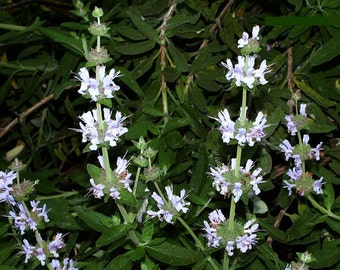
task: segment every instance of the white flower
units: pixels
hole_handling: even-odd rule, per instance
[[[93,101],[97,101],[104,98],[113,98],[113,92],[117,91],[121,88],[112,81],[119,76],[119,72],[117,72],[112,68],[108,75],[105,76],[105,72],[106,66],[100,66],[98,70],[98,81],[94,78],[90,78],[88,70],[85,67],[81,68],[76,78],[81,81],[81,86],[78,92],[83,95],[89,95]]]
[[[243,32],[242,37],[242,38],[238,40],[238,48],[242,48],[249,44],[250,39],[249,38],[249,34],[247,32]],[[255,40],[259,40],[259,36],[258,36],[260,28],[257,24],[256,26],[253,27],[252,32],[252,37],[251,39]]]
[[[90,183],[92,187],[89,189],[93,194],[95,198],[101,199],[104,195],[103,189],[106,187],[102,184],[95,184],[94,179],[90,179]]]
[[[151,216],[152,218],[157,216],[160,221],[165,221],[169,223],[173,224],[173,216],[178,213],[181,212],[185,213],[189,210],[186,206],[190,205],[190,202],[185,202],[184,200],[186,197],[186,193],[184,189],[182,189],[179,196],[173,194],[173,187],[171,186],[166,186],[165,188],[168,198],[166,202],[155,192],[150,196],[157,202],[157,206],[159,209],[157,212],[150,210],[147,211],[147,214]]]

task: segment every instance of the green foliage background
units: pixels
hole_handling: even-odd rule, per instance
[[[173,183],[176,191],[184,188],[190,192],[191,208],[185,219],[201,239],[203,221],[212,209],[219,208],[228,211],[227,200],[214,192],[207,174],[210,166],[234,156],[236,147],[223,145],[215,121],[208,117],[216,117],[218,111],[226,107],[233,116],[239,115],[240,89],[232,89],[225,77],[225,70],[219,62],[238,56],[237,42],[243,31],[251,32],[253,25],[260,24],[263,49],[257,56],[273,66],[266,77],[270,84],[258,88],[249,99],[250,118],[261,110],[267,114],[271,124],[270,133],[263,144],[248,149],[243,159],[256,158],[266,174],[259,201],[250,203],[248,209],[237,209],[239,216],[256,212],[263,231],[254,254],[239,257],[237,268],[246,269],[283,269],[287,262],[294,260],[297,252],[310,251],[317,260],[309,265],[313,269],[338,269],[340,265],[340,222],[315,208],[302,197],[288,197],[287,191],[282,189],[282,178],[289,165],[278,151],[278,144],[288,137],[284,124],[284,114],[291,113],[287,103],[291,97],[291,90],[300,90],[302,102],[309,104],[308,111],[313,120],[309,131],[313,146],[323,140],[325,150],[319,163],[309,163],[309,170],[317,177],[323,176],[326,182],[325,195],[314,198],[323,206],[334,213],[340,213],[339,185],[340,181],[339,127],[340,119],[340,61],[340,4],[337,0],[239,1],[177,0],[105,1],[88,1],[88,7],[100,6],[104,9],[103,21],[110,26],[109,38],[102,40],[112,58],[107,68],[114,68],[123,74],[118,83],[121,87],[114,108],[129,116],[128,131],[121,143],[111,153],[112,157],[137,152],[130,140],[137,140],[142,134],[158,152],[157,162],[163,173],[161,181],[162,185]],[[48,237],[59,231],[67,234],[66,254],[71,253],[81,269],[210,269],[205,256],[193,248],[192,241],[179,223],[161,230],[156,226],[157,219],[140,224],[121,224],[114,203],[104,203],[85,196],[90,185],[86,167],[88,162],[96,163],[96,154],[83,153],[80,135],[69,129],[78,127],[78,116],[92,107],[77,92],[79,85],[75,75],[84,64],[83,39],[92,47],[95,41],[88,32],[88,23],[74,14],[74,7],[68,2],[33,1],[13,6],[0,0],[0,137],[0,170],[5,171],[9,164],[5,157],[18,150],[18,146],[25,145],[18,157],[29,166],[23,173],[23,178],[40,181],[35,194],[51,209],[49,214],[51,221],[43,231]],[[6,218],[0,218],[0,264],[12,269],[24,269],[21,256],[12,256],[19,251]],[[144,246],[134,246],[127,236],[129,230],[136,230]],[[219,263],[223,254],[221,250],[209,249],[212,258]],[[293,16],[307,19],[297,23],[282,16]],[[273,24],[272,17],[281,17],[281,25]],[[39,269],[38,265],[30,264],[25,269]],[[162,90],[167,89],[167,109]],[[6,210],[1,204],[0,215],[6,215]],[[279,220],[279,227],[273,226]]]

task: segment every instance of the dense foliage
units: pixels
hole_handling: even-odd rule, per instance
[[[0,2],[0,107],[0,171],[5,172],[15,157],[27,165],[20,173],[20,178],[37,182],[28,197],[47,205],[49,221],[38,228],[43,237],[53,239],[61,232],[64,236],[63,256],[72,258],[80,269],[214,269],[222,267],[224,248],[208,247],[202,227],[210,212],[220,208],[227,217],[231,199],[217,193],[208,169],[221,163],[228,164],[237,153],[237,142],[227,144],[222,141],[216,120],[218,112],[226,108],[233,120],[239,116],[242,103],[242,87],[235,87],[226,77],[227,69],[220,63],[230,59],[235,62],[240,51],[236,44],[244,32],[252,33],[253,26],[260,25],[260,50],[256,56],[259,61],[266,59],[270,70],[264,75],[268,83],[248,92],[246,116],[253,120],[261,110],[268,118],[265,138],[259,143],[243,149],[242,164],[252,158],[262,169],[264,183],[259,184],[261,193],[236,205],[236,216],[245,221],[253,215],[260,226],[255,247],[245,254],[239,253],[231,259],[231,269],[284,269],[288,263],[298,260],[297,253],[309,252],[315,260],[307,263],[311,269],[336,269],[340,267],[340,192],[340,143],[339,138],[340,112],[340,46],[340,3],[335,0],[241,1],[206,0],[84,1],[85,7],[78,1],[21,1],[11,4]],[[102,8],[105,14],[100,18],[110,29],[101,39],[101,45],[107,49],[111,59],[105,63],[107,74],[111,68],[121,72],[115,81],[120,87],[112,101],[104,100],[102,104],[126,115],[125,126],[129,131],[122,135],[116,147],[110,149],[109,154],[113,168],[118,157],[127,156],[131,179],[139,179],[134,195],[124,191],[118,204],[112,198],[99,199],[89,195],[90,178],[98,178],[101,172],[97,158],[99,150],[91,152],[75,129],[79,129],[79,116],[97,106],[79,94],[79,70],[88,64],[85,58],[89,49],[96,46],[96,37],[88,32],[90,22],[95,20],[91,13],[95,6]],[[303,131],[309,134],[311,146],[323,142],[320,160],[307,160],[308,172],[318,179],[323,177],[323,193],[306,196],[300,191],[290,193],[283,183],[291,163],[278,146],[286,139],[295,144],[299,141],[287,132],[285,115],[294,113],[301,103],[307,104],[308,122]],[[123,204],[128,214],[142,214],[146,198],[155,209],[155,202],[151,195],[156,189],[152,182],[157,182],[162,190],[172,184],[175,195],[185,188],[189,210],[178,219],[189,226],[198,239],[194,240],[182,222],[167,223],[144,215],[140,223],[136,217],[127,222],[122,211]],[[44,269],[37,261],[31,260],[24,264],[24,256],[20,255],[22,238],[19,232],[13,229],[7,217],[11,207],[0,201],[0,269]],[[139,159],[145,148],[141,147],[141,136],[156,153],[151,155],[152,170]],[[197,246],[197,240],[204,244],[204,248]]]

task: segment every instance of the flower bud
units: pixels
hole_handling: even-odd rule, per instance
[[[140,136],[138,143],[137,141],[133,141],[134,145],[138,148],[137,149],[141,150],[141,151],[146,149],[148,145],[147,141],[146,143],[145,141],[143,137],[144,136]]]
[[[104,47],[101,47],[100,50],[98,50],[91,48],[91,49],[88,55],[87,61],[96,65],[104,64],[105,63],[109,61],[110,61],[110,57],[107,51]]]
[[[98,18],[102,17],[104,13],[103,14],[103,10],[101,8],[95,7],[92,13],[92,16],[96,18]]]
[[[29,194],[30,194],[35,191],[34,185],[36,185],[30,181],[26,180],[18,184],[13,185],[12,187],[13,189],[11,193],[13,197],[14,197],[16,201],[22,201],[27,200]]]
[[[104,24],[98,24],[98,22],[93,22],[88,29],[88,30],[92,35],[97,36],[103,36],[107,35],[109,28]]]
[[[143,156],[147,158],[153,159],[156,155],[157,154],[157,150],[152,149],[154,148],[149,147],[148,148],[147,147],[143,153]]]
[[[158,166],[157,165],[153,165],[150,167],[148,167],[144,169],[144,175],[146,182],[150,181],[157,182],[159,180],[160,174],[160,170]]]
[[[148,160],[144,157],[140,155],[133,159],[133,161],[136,165],[140,167],[144,167],[148,166]]]
[[[26,167],[26,164],[23,164],[23,162],[19,160],[16,157],[15,160],[11,163],[9,167],[12,171],[16,172],[20,172],[22,170]]]

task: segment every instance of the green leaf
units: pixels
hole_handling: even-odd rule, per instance
[[[323,221],[324,220],[320,219],[321,215],[318,213],[313,213],[310,211],[306,210],[296,219],[291,227],[287,230],[287,234],[290,241],[304,237],[312,231],[314,226]]]
[[[330,39],[319,49],[315,51],[313,51],[310,57],[310,61],[312,66],[316,66],[327,62],[333,59],[339,55],[340,53],[340,45],[339,41],[340,39],[340,35],[338,34]]]
[[[103,174],[103,169],[102,169],[95,165],[88,163],[87,166],[87,171],[91,178],[95,180],[94,181],[98,180]]]
[[[120,71],[122,75],[120,78],[120,80],[124,83],[140,97],[144,96],[143,95],[143,92],[131,73],[126,68],[119,66],[115,67]]]
[[[124,254],[118,255],[105,266],[105,270],[125,270],[132,269],[133,262],[137,261],[144,257],[145,253],[145,251],[143,247],[137,247],[136,249],[129,251]]]
[[[317,252],[312,253],[312,255],[316,260],[308,264],[312,269],[325,269],[329,267],[331,267],[334,269],[333,266],[340,261],[340,240],[338,239],[329,240],[328,236],[323,241],[321,249],[318,249]]]
[[[142,59],[139,63],[131,73],[131,79],[135,80],[142,76],[148,71],[149,71],[153,64],[155,60],[155,58],[153,57],[149,57],[145,59]]]
[[[122,54],[129,55],[136,55],[144,53],[149,51],[153,49],[155,45],[155,42],[147,40],[148,41],[145,41],[134,43],[127,44],[121,45],[116,46],[115,49],[118,52]]]
[[[190,100],[194,106],[195,105],[202,113],[205,113],[207,110],[207,106],[206,99],[203,94],[203,90],[198,87],[197,87],[196,83],[192,83],[190,88],[189,89],[189,96]]]
[[[263,169],[262,170],[261,174],[264,175],[265,175],[271,172],[272,170],[272,160],[271,156],[268,152],[266,148],[263,147],[261,150],[260,156],[259,159],[259,167]]]
[[[325,186],[324,195],[324,205],[325,205],[327,210],[331,211],[332,207],[334,203],[335,197],[334,190],[332,184],[326,182]]]
[[[63,31],[57,28],[53,28],[41,27],[39,29],[40,32],[50,38],[54,41],[61,44],[67,48],[78,54],[82,56],[84,56],[84,52],[82,46],[81,39],[71,35],[70,34],[69,32]]]
[[[123,204],[131,206],[136,206],[137,202],[135,196],[130,192],[127,189],[123,188],[119,188],[118,190],[120,193],[120,199],[118,201]]]
[[[110,227],[108,230],[107,230],[97,239],[96,244],[97,247],[101,247],[110,244],[115,241],[125,236],[127,237],[127,234],[129,230],[136,227],[134,224],[118,224],[120,225]]]
[[[183,54],[175,47],[173,43],[169,40],[167,49],[171,57],[175,63],[177,71],[184,72],[188,71],[188,68],[187,61]]]
[[[119,26],[117,29],[118,33],[132,40],[141,41],[141,40],[145,40],[145,36],[139,31],[130,27],[126,26]]]
[[[104,215],[100,213],[89,209],[84,207],[76,207],[75,210],[78,215],[80,218],[82,220],[93,229],[100,232],[104,233],[108,231],[109,229],[110,228],[106,225],[112,223],[112,218]]]
[[[321,95],[309,86],[306,82],[297,80],[295,77],[293,79],[299,89],[301,89],[305,94],[311,98],[318,104],[323,107],[328,107],[336,105],[336,102],[330,100]]]
[[[258,197],[259,196],[255,196],[251,199],[253,203],[253,213],[256,214],[264,214],[268,212],[268,207],[265,202]]]
[[[171,17],[167,22],[166,28],[167,30],[168,31],[183,25],[184,24],[188,23],[193,24],[195,24],[201,15],[200,13],[196,13],[194,16],[182,15],[176,15]]]
[[[142,16],[137,9],[138,8],[132,7],[126,12],[132,21],[139,30],[139,31],[143,33],[147,38],[155,43],[159,43],[159,36],[158,34],[152,26],[145,22],[142,18]]]
[[[192,250],[184,247],[178,244],[171,243],[171,242],[166,241],[158,245],[152,246],[146,245],[145,248],[148,254],[156,260],[174,266],[182,266],[189,265],[194,263],[202,258],[202,253],[196,250]]]

